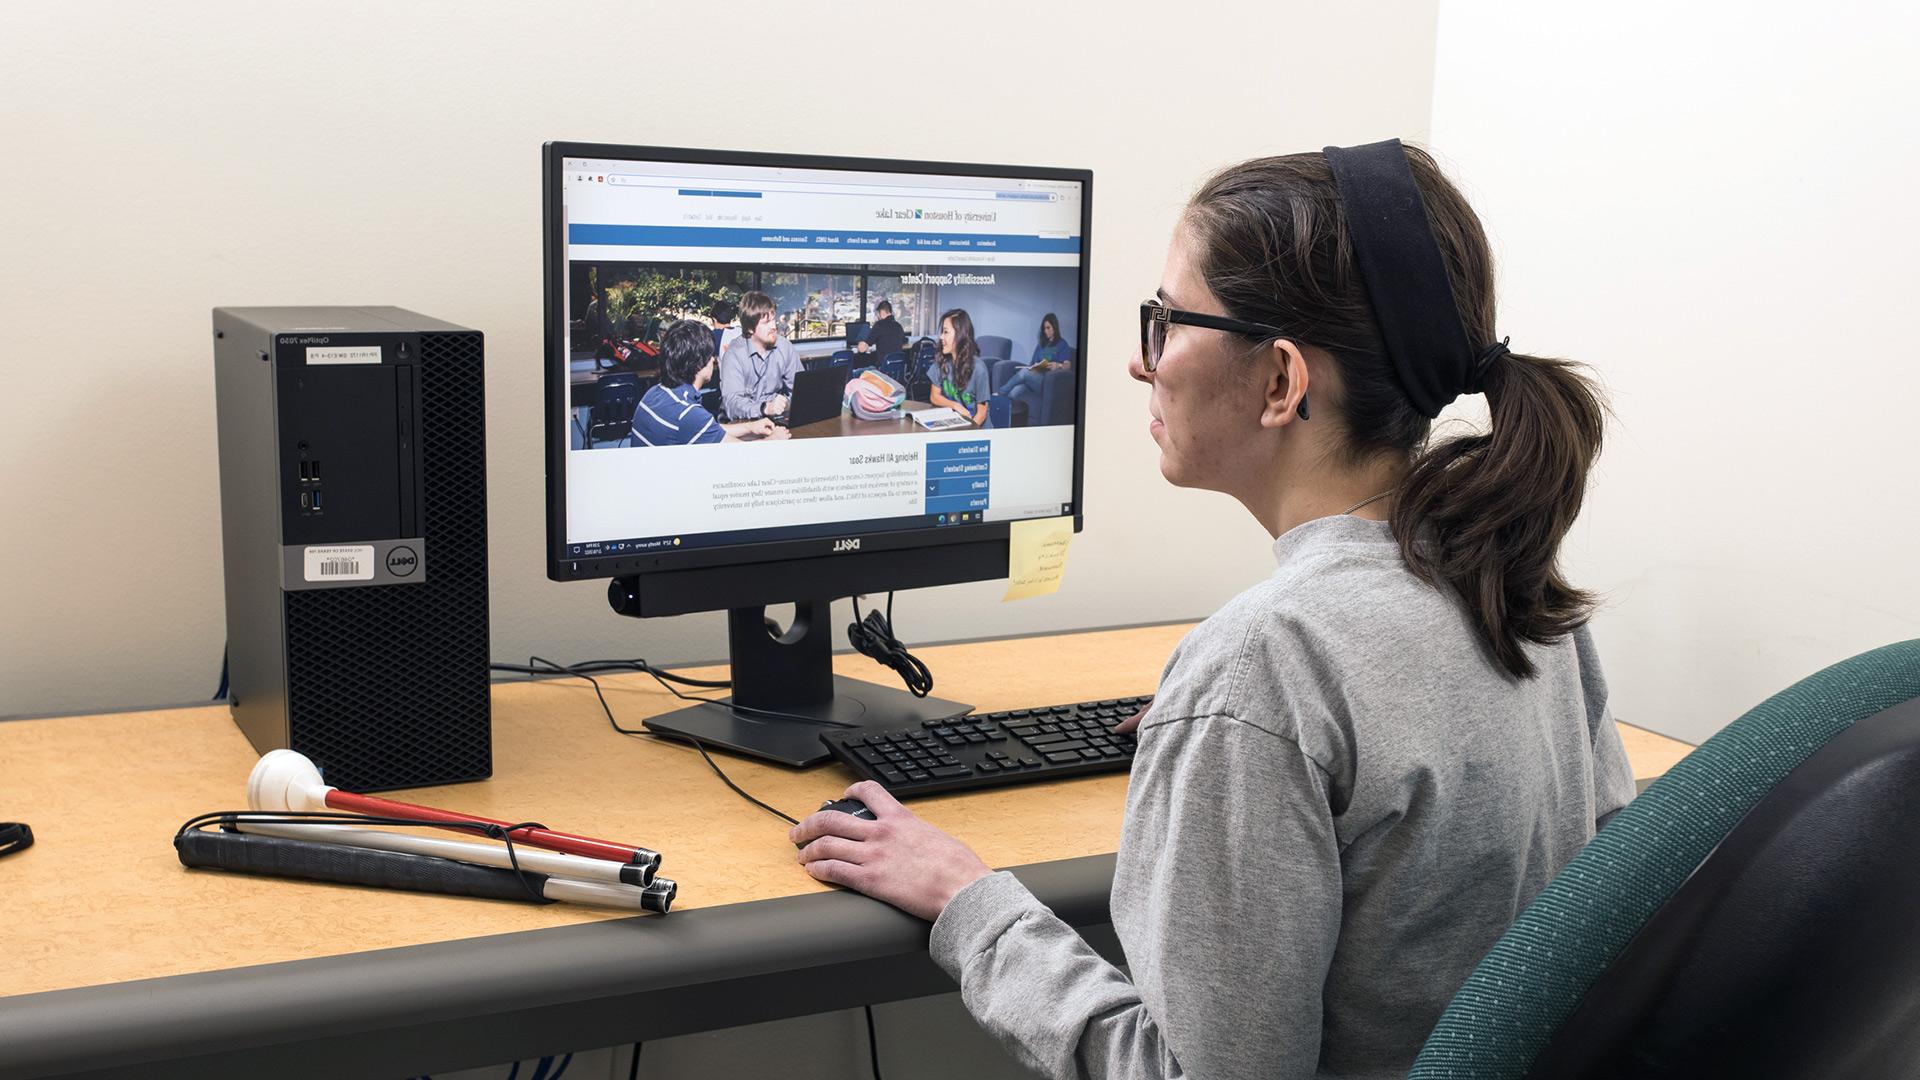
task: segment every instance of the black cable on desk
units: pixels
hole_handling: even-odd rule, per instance
[[[901,678],[907,689],[917,697],[928,697],[933,687],[933,678],[927,665],[912,654],[893,632],[891,621],[893,593],[889,591],[885,615],[877,609],[862,616],[858,596],[851,598],[856,619],[847,629],[848,641],[857,651],[894,670]]]
[[[749,794],[728,777],[702,744],[692,738],[678,735],[624,727],[618,722],[597,679],[586,672],[590,670],[607,670],[593,665],[623,664],[632,666],[621,670],[638,670],[649,674],[674,696],[685,700],[704,701],[724,707],[721,703],[683,693],[669,683],[664,675],[641,660],[629,661],[592,661],[580,666],[563,665],[537,656],[530,656],[527,666],[493,663],[491,669],[532,675],[547,672],[567,675],[585,680],[592,686],[610,724],[619,733],[632,736],[659,739],[692,746],[728,788],[750,803],[791,824],[799,821]],[[674,680],[693,685],[711,684],[711,681],[695,680],[673,675]]]
[[[873,1010],[871,1004],[865,1004],[864,1008],[867,1024],[867,1032],[869,1040],[871,1069],[874,1080],[882,1080]]]

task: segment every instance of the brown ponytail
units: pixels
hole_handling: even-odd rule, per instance
[[[1511,354],[1495,362],[1482,380],[1491,418],[1488,431],[1429,445],[1430,423],[1408,400],[1384,348],[1351,250],[1336,187],[1323,153],[1310,153],[1248,161],[1212,176],[1190,202],[1185,220],[1200,248],[1202,274],[1230,316],[1287,329],[1298,343],[1328,352],[1339,373],[1340,393],[1334,401],[1316,391],[1312,423],[1339,424],[1346,456],[1354,464],[1389,455],[1407,462],[1407,477],[1398,490],[1389,523],[1409,568],[1426,582],[1457,592],[1496,664],[1515,677],[1530,677],[1536,669],[1523,646],[1556,640],[1587,621],[1595,600],[1566,581],[1558,568],[1559,545],[1579,512],[1589,470],[1600,450],[1606,408],[1596,386],[1569,361]],[[1495,338],[1493,270],[1489,247],[1478,217],[1425,151],[1406,148],[1469,340],[1482,346]]]

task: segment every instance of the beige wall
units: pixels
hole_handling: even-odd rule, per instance
[[[1250,155],[1427,132],[1435,3],[1122,5],[749,3],[697,4],[10,4],[0,54],[0,141],[10,149],[0,176],[0,379],[0,573],[0,715],[186,701],[212,694],[224,635],[208,311],[218,304],[395,303],[487,331],[494,656],[710,658],[726,652],[719,614],[640,623],[611,614],[598,583],[552,584],[543,577],[539,144],[550,138],[1084,166],[1096,171],[1086,523],[1059,596],[1005,605],[996,582],[902,595],[895,620],[911,641],[1201,616],[1268,570],[1267,538],[1233,503],[1164,485],[1145,428],[1144,395],[1121,370],[1135,339],[1134,304],[1156,286],[1167,232],[1181,201],[1209,167]]]
[[[1519,347],[1592,362],[1610,387],[1618,417],[1567,561],[1578,579],[1607,597],[1595,629],[1620,717],[1682,738],[1701,740],[1771,693],[1836,660],[1920,632],[1920,495],[1914,416],[1920,397],[1920,353],[1911,336],[1920,220],[1912,190],[1920,171],[1920,73],[1911,56],[1920,18],[1911,5],[1851,5],[1842,13],[1800,5],[1620,3],[1594,7],[1448,0],[1439,17],[1434,143],[1468,184],[1501,258],[1501,330]]]

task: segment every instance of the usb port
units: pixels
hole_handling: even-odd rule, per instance
[[[310,480],[309,463],[303,459],[299,464],[298,468],[299,472],[299,479],[303,482]]]
[[[310,494],[303,490],[300,495],[300,502],[302,509],[311,509],[312,503]]]
[[[321,479],[319,464],[318,460],[316,459],[310,463],[310,479],[317,482]]]
[[[322,501],[322,493],[318,490],[313,490],[311,499],[312,507],[316,511],[321,509]]]

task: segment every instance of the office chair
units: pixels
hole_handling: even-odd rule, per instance
[[[832,366],[845,367],[850,367],[855,354],[849,349],[842,349],[832,352],[830,362]]]
[[[1920,785],[1920,639],[1883,647],[1831,666],[1770,698],[1714,736],[1618,813],[1522,913],[1457,992],[1416,1060],[1409,1080],[1577,1080],[1738,1076],[1758,1080],[1920,1076]]]
[[[976,337],[976,342],[981,357],[993,360],[1003,360],[1011,357],[1012,342],[1010,338],[994,335],[985,335]]]
[[[628,372],[617,372],[601,376],[597,381],[595,398],[590,410],[586,444],[589,449],[595,448],[595,443],[610,441],[622,446],[630,435],[633,415],[643,393],[639,375]]]
[[[907,381],[908,359],[904,352],[897,351],[888,353],[881,361],[880,367],[883,372],[904,385]]]

